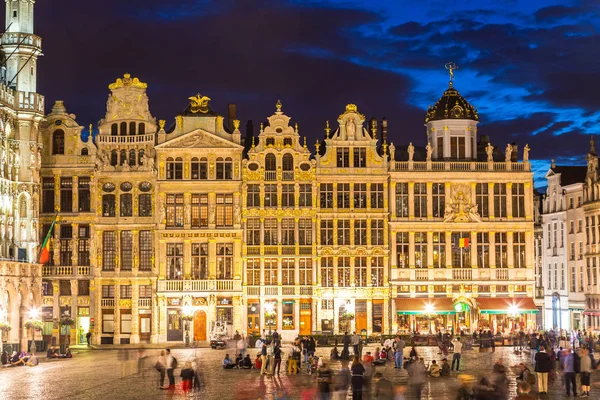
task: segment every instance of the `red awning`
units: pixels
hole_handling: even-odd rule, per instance
[[[596,316],[600,316],[600,312],[599,312],[586,311],[582,313],[585,315]]]
[[[478,306],[480,313],[497,313],[506,314],[514,312],[519,314],[528,313],[537,313],[538,309],[534,303],[532,298],[526,297],[515,298],[501,297],[490,298],[480,297],[477,300]]]
[[[455,312],[451,298],[396,298],[396,309],[398,314],[424,314],[428,312],[443,314],[455,313]]]

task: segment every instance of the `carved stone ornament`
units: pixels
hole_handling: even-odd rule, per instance
[[[480,216],[478,213],[478,209],[477,205],[472,203],[471,186],[465,183],[458,183],[456,184],[452,184],[450,188],[450,200],[445,209],[444,222],[481,222]]]

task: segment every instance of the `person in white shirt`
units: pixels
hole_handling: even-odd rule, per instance
[[[174,358],[171,354],[171,350],[170,349],[166,349],[166,358],[165,356],[166,362],[166,370],[169,381],[169,384],[168,389],[173,390],[175,387],[175,381],[173,368],[173,364]]]
[[[463,344],[461,343],[460,338],[456,337],[452,342],[454,349],[453,357],[452,361],[451,370],[454,370],[454,366],[456,361],[456,369],[458,372],[459,368],[459,367],[462,349]]]

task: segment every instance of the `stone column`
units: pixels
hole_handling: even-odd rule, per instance
[[[184,242],[183,255],[184,253],[183,262],[184,262],[183,269],[183,275],[186,280],[191,278],[191,240],[189,239],[185,239]]]
[[[235,237],[233,244],[233,279],[238,279],[243,281],[243,266],[241,257],[242,249],[242,237]]]
[[[512,184],[513,183],[510,182],[506,183],[506,189],[507,215],[508,219],[512,219],[513,217],[512,204]]]
[[[390,219],[396,218],[397,217],[396,208],[396,198],[395,194],[396,190],[396,182],[392,181],[389,186],[390,186],[388,193],[389,193],[389,205]]]
[[[408,213],[409,219],[414,219],[415,214],[414,211],[414,182],[408,182]]]
[[[139,286],[136,282],[132,282],[132,288],[131,311],[131,315],[132,321],[130,341],[132,344],[140,342],[140,338],[139,313],[138,301],[139,297]]]
[[[73,176],[72,179],[72,195],[73,209],[74,213],[79,211],[78,184],[78,176]]]
[[[488,203],[489,215],[489,219],[492,220],[495,218],[494,201],[494,183],[489,181],[488,186]]]
[[[209,279],[213,280],[216,279],[217,268],[216,263],[216,254],[217,248],[216,243],[216,239],[212,238],[210,238],[208,242],[208,254],[213,256],[208,258]]]

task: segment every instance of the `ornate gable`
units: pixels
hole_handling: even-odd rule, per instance
[[[220,148],[241,149],[241,146],[233,142],[204,131],[198,129],[167,141],[155,147],[158,149],[179,148]]]

